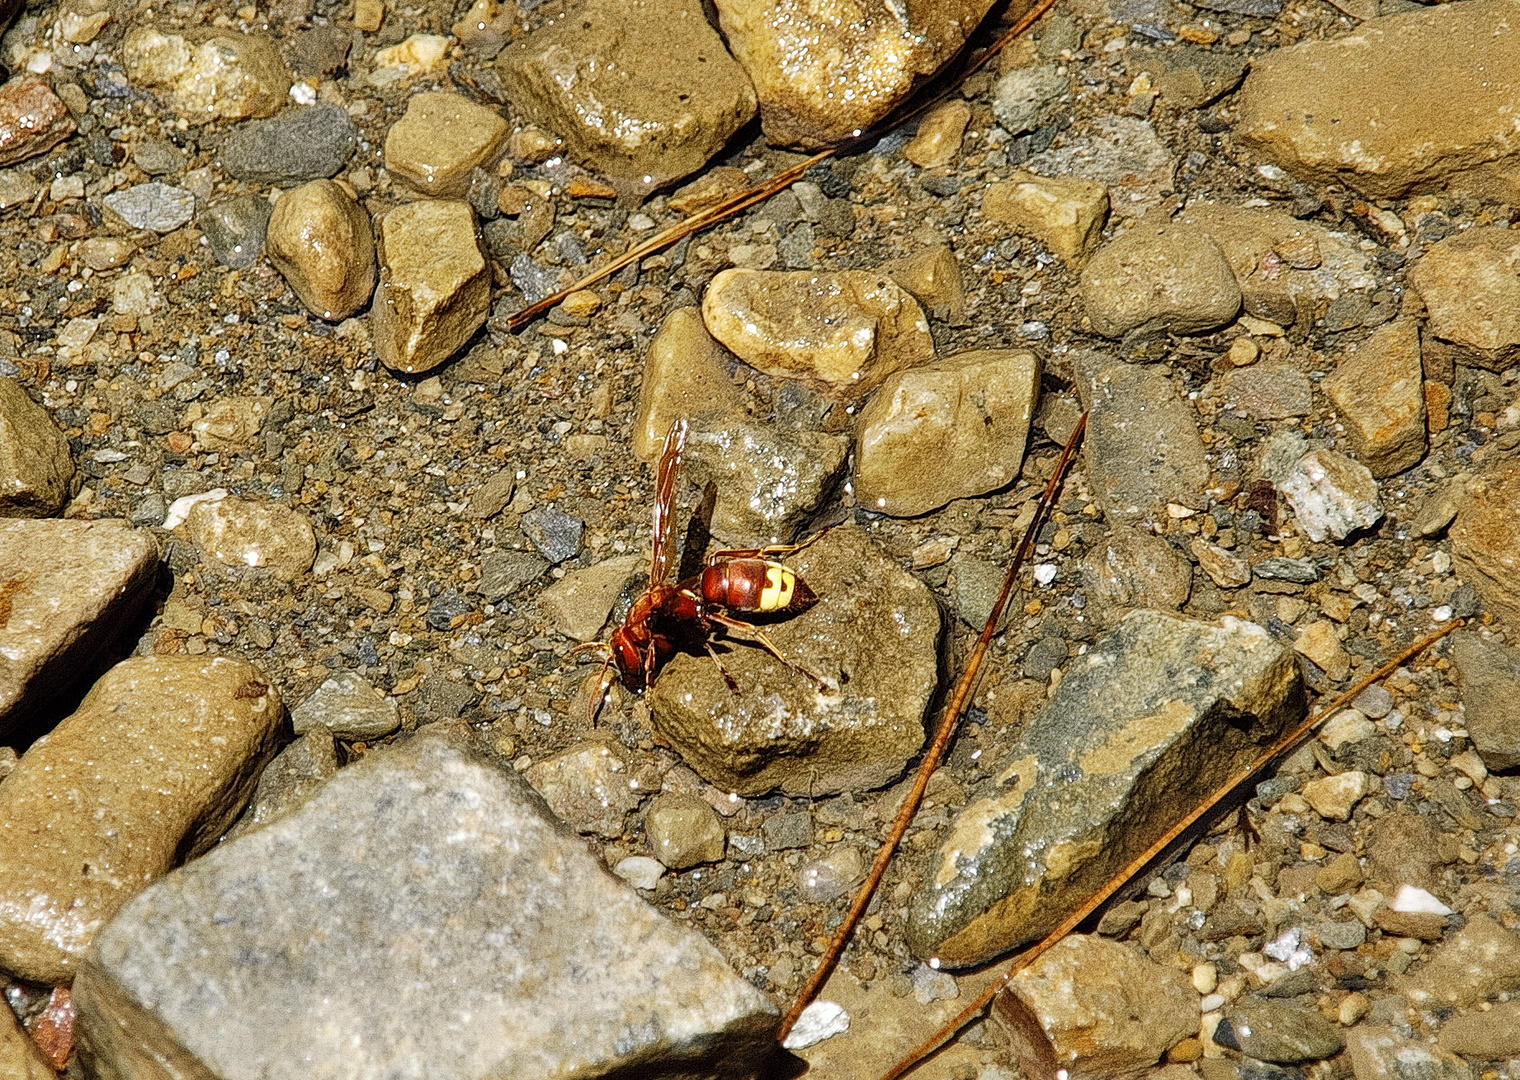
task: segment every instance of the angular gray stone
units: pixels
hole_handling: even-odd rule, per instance
[[[1018,135],[1043,125],[1056,104],[1071,95],[1070,81],[1053,65],[1038,65],[1033,67],[1017,68],[1001,76],[993,87],[992,109],[995,120],[1010,134]]]
[[[1429,962],[1408,979],[1405,991],[1412,1002],[1420,1006],[1442,1004],[1466,1008],[1520,988],[1520,937],[1486,914],[1478,914],[1436,948]]]
[[[251,829],[287,815],[300,807],[325,783],[337,773],[339,767],[333,735],[325,728],[317,728],[302,735],[281,750],[263,771],[247,810],[228,834],[230,840]]]
[[[78,681],[89,676],[103,654],[132,623],[152,594],[159,563],[159,549],[151,534],[112,520],[0,520],[0,606],[6,614],[0,629],[0,727],[0,739],[49,710],[57,700],[79,693]]]
[[[1052,701],[1030,724],[1020,741],[993,769],[993,780],[958,813],[925,882],[910,900],[907,940],[915,954],[955,967],[974,965],[1045,934],[1201,799],[1303,716],[1303,688],[1294,656],[1259,627],[1227,616],[1215,625],[1147,611],[1135,611],[1070,666]]]
[[[70,494],[75,471],[68,441],[46,410],[32,399],[17,381],[0,377],[0,517],[48,517],[60,511]]]
[[[1106,516],[1117,522],[1131,524],[1164,514],[1167,503],[1199,505],[1209,478],[1209,469],[1197,425],[1197,414],[1170,379],[1152,367],[1123,364],[1097,353],[1072,358],[1081,399],[1090,413],[1083,450],[1091,482]]]
[[[738,547],[790,541],[833,490],[843,473],[850,444],[847,437],[715,417],[693,428],[685,453],[687,476],[700,487],[710,482],[716,483],[717,497],[712,522],[713,534]]]
[[[1315,543],[1330,537],[1341,541],[1353,532],[1373,525],[1383,517],[1377,483],[1365,466],[1334,450],[1315,450],[1305,455],[1279,486],[1293,510],[1297,522]]]
[[[267,120],[250,122],[235,129],[223,143],[220,153],[222,164],[234,178],[251,183],[284,185],[331,177],[341,170],[357,145],[358,131],[345,109],[337,105],[319,104],[309,107],[292,109]]]
[[[187,190],[154,181],[111,193],[102,200],[107,209],[114,213],[134,229],[144,229],[162,234],[174,231],[188,223],[195,214],[195,196]]]
[[[697,773],[722,790],[753,796],[775,790],[812,796],[881,786],[896,777],[923,742],[923,715],[937,682],[937,643],[941,622],[939,609],[929,591],[858,529],[840,526],[788,560],[820,598],[803,614],[766,622],[764,632],[789,660],[827,681],[838,690],[827,694],[753,644],[743,644],[736,633],[732,647],[719,646],[723,664],[741,687],[737,696],[728,689],[710,657],[679,655],[664,668],[648,697],[657,729]]]
[[[395,731],[400,725],[399,707],[395,699],[382,693],[356,672],[346,672],[328,679],[290,713],[293,727],[298,735],[324,728],[340,739],[370,739],[382,737]]]
[[[234,269],[246,268],[253,265],[263,253],[272,206],[266,199],[252,193],[229,197],[212,204],[199,214],[198,223],[219,262]]]
[[[474,750],[462,725],[448,729],[369,756],[340,772],[298,812],[219,847],[136,898],[102,934],[74,986],[81,1060],[101,1080],[140,1076],[133,1064],[151,1056],[166,1074],[232,1077],[392,1076],[469,1078],[576,1075],[748,1075],[775,1045],[775,1006],[738,976],[699,933],[670,923],[603,868],[578,837],[554,822],[523,779]]]

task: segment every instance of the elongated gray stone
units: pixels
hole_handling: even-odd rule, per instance
[[[1047,933],[1111,876],[1152,844],[1167,828],[1304,715],[1303,687],[1294,657],[1260,627],[1228,616],[1214,625],[1148,611],[1135,611],[1072,665],[1055,696],[993,773],[991,782],[958,814],[931,867],[930,879],[909,902],[908,943],[915,953],[953,967],[974,965]]]
[[[343,769],[296,812],[221,846],[137,897],[101,935],[75,983],[80,1054],[89,1072],[102,1080],[188,1076],[246,1080],[268,1077],[427,1077],[457,1080],[619,1075],[748,1076],[773,1045],[779,1017],[769,999],[739,977],[700,933],[673,925],[612,876],[510,767],[485,758],[464,726],[451,724]]]
[[[90,672],[98,657],[139,613],[152,590],[158,562],[158,546],[149,532],[132,529],[121,521],[45,520],[0,520],[0,679],[0,738],[47,710],[70,691],[71,683]]]

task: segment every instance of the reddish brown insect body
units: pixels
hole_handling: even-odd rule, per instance
[[[636,691],[646,690],[666,663],[680,652],[706,652],[714,660],[728,685],[737,693],[737,687],[711,645],[720,627],[748,638],[823,688],[822,680],[788,661],[757,627],[733,616],[737,613],[793,614],[806,610],[818,601],[815,593],[790,568],[764,557],[797,550],[797,545],[714,552],[701,571],[675,584],[665,581],[670,567],[673,537],[671,509],[688,426],[684,420],[673,424],[666,438],[658,469],[654,521],[654,550],[649,587],[633,604],[625,621],[608,642],[607,669],[615,668],[624,686]],[[608,681],[605,668],[602,686],[591,706],[593,714]]]

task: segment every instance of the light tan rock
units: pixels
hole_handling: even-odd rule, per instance
[[[276,204],[269,220],[266,249],[270,259],[309,310],[327,321],[342,321],[362,309],[373,295],[376,279],[375,245],[369,216],[341,185],[326,179],[310,182],[285,193]]]
[[[1409,280],[1425,303],[1429,315],[1428,330],[1435,340],[1427,343],[1452,361],[1502,371],[1520,359],[1520,232],[1496,226],[1469,229],[1434,245],[1412,269]]]
[[[739,391],[727,372],[736,359],[707,333],[698,307],[685,307],[672,311],[651,343],[645,363],[632,439],[634,452],[641,460],[653,462],[659,455],[671,424],[678,419],[707,419],[724,416],[736,417],[743,413]]]
[[[1514,510],[1520,505],[1520,464],[1511,462],[1502,465],[1476,479],[1458,498],[1458,511],[1449,531],[1456,568],[1461,578],[1477,587],[1486,607],[1512,625],[1520,625],[1520,518]]]
[[[959,323],[964,316],[966,300],[963,279],[959,264],[952,249],[947,244],[936,244],[902,258],[889,260],[880,265],[880,269],[915,297],[926,309],[947,308],[951,322]]]
[[[301,574],[310,569],[317,553],[315,536],[309,521],[303,514],[279,503],[263,503],[229,497],[198,502],[191,508],[186,521],[186,528],[192,540],[210,557],[231,566],[268,567],[289,575]]]
[[[1016,171],[1009,178],[988,184],[983,200],[983,212],[988,218],[1011,225],[1016,231],[1034,238],[1074,268],[1080,268],[1102,241],[1102,229],[1109,211],[1109,197],[1102,183],[1073,177],[1049,178]]]
[[[572,155],[598,172],[646,188],[695,172],[756,114],[756,94],[742,68],[730,56],[696,0],[584,0],[562,19],[549,23],[503,50],[497,68],[517,110],[563,137]]]
[[[933,357],[935,351],[926,318],[918,302],[886,274],[852,270],[829,273],[767,271],[731,269],[718,274],[709,285],[701,306],[708,331],[748,365],[772,375],[811,378],[840,396],[855,397],[870,391],[891,373]]]
[[[1335,371],[1320,385],[1346,422],[1346,428],[1358,457],[1375,477],[1391,477],[1419,463],[1428,447],[1419,328],[1413,319],[1400,319],[1379,328],[1370,338],[1339,363]]]
[[[247,396],[220,397],[209,403],[201,418],[191,423],[191,430],[198,442],[207,450],[234,452],[246,450],[253,445],[272,404],[271,398]]]
[[[164,95],[171,106],[192,125],[270,116],[285,104],[292,76],[273,44],[266,37],[216,29],[185,33],[163,32],[149,26],[132,31],[121,46],[121,61],[131,82]]]
[[[1347,821],[1356,805],[1368,792],[1368,774],[1357,770],[1350,770],[1338,774],[1317,779],[1305,784],[1302,793],[1304,800],[1323,818],[1333,821]]]
[[[707,862],[717,862],[723,860],[726,847],[724,829],[710,805],[692,795],[666,791],[656,798],[645,815],[644,828],[654,857],[671,869],[685,869]]]
[[[964,133],[971,116],[970,106],[966,102],[956,99],[940,103],[928,111],[921,120],[914,138],[902,149],[903,157],[921,168],[935,168],[951,164],[959,153]]]
[[[265,760],[273,755],[282,714],[280,696],[252,664],[227,658],[151,657],[123,661],[100,679],[74,714],[32,747],[0,788],[0,967],[31,981],[54,984],[70,981],[76,962],[98,930],[121,905],[184,858],[209,849],[243,809]]]
[[[52,702],[69,693],[76,680],[92,670],[104,650],[115,645],[114,638],[130,625],[152,593],[160,552],[150,533],[132,529],[118,520],[0,520],[0,607],[6,615],[0,622],[0,653],[7,661],[0,669],[0,738],[39,714],[45,715]]]
[[[44,81],[36,77],[23,76],[0,86],[0,166],[9,166],[46,152],[72,135],[77,129],[69,109]]]
[[[56,1080],[57,1073],[46,1060],[34,1041],[23,1028],[13,1012],[8,1008],[0,1012],[0,1075],[13,1080]]]
[[[431,370],[458,350],[484,322],[489,313],[491,276],[476,239],[473,213],[466,202],[443,200],[404,204],[381,218],[379,251],[381,266],[381,282],[372,311],[372,329],[376,350],[382,362],[392,369],[412,373]]]
[[[14,379],[0,378],[0,517],[44,517],[57,513],[69,497],[75,471],[68,441],[46,410],[34,401]]]
[[[955,55],[991,5],[987,0],[948,0],[900,5],[884,0],[722,0],[717,4],[721,28],[736,59],[750,75],[760,100],[761,124],[770,143],[817,148],[834,144],[871,127],[906,97],[923,77],[931,75]]]
[[[861,412],[857,427],[856,490],[861,505],[896,516],[916,516],[957,499],[983,494],[1012,482],[1021,468],[1030,421],[1038,393],[1041,367],[1033,352],[1010,350],[977,350],[893,374],[882,385]]]
[[[1184,334],[1213,330],[1233,320],[1241,308],[1241,290],[1220,248],[1207,234],[1185,225],[1136,223],[1127,233],[1100,249],[1088,262],[1082,273],[1082,294],[1093,328],[1105,336],[1117,338],[1134,331],[1161,331]]]
[[[1339,182],[1372,198],[1394,198],[1454,181],[1515,203],[1520,197],[1520,140],[1511,113],[1520,82],[1520,4],[1512,0],[1474,0],[1470,3],[1437,7],[1368,20],[1343,37],[1276,50],[1257,59],[1240,93],[1236,137],[1294,174],[1317,183]]]
[[[468,188],[473,169],[488,165],[499,155],[508,134],[508,124],[497,112],[450,91],[427,91],[411,96],[404,116],[390,127],[384,143],[385,168],[431,196],[462,196]]]
[[[1044,1071],[1050,1062],[1074,1079],[1134,1075],[1155,1065],[1169,1049],[1199,1030],[1199,1000],[1185,972],[1153,962],[1138,947],[1093,935],[1070,935],[1017,974],[998,997],[990,1014],[995,1028],[1001,1032],[1025,1075]]]
[[[641,553],[608,559],[586,568],[570,570],[540,594],[538,604],[556,630],[578,641],[585,642],[593,641],[607,620],[613,606],[633,576],[641,571],[648,572],[648,558]]]
[[[1220,588],[1239,588],[1250,582],[1252,575],[1249,561],[1199,537],[1191,539],[1191,550],[1200,567]]]

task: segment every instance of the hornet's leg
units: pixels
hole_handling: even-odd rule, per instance
[[[725,628],[762,647],[787,667],[810,681],[821,691],[830,692],[834,690],[826,681],[812,672],[788,659],[770,639],[757,626],[721,613],[709,612],[707,617]]]

